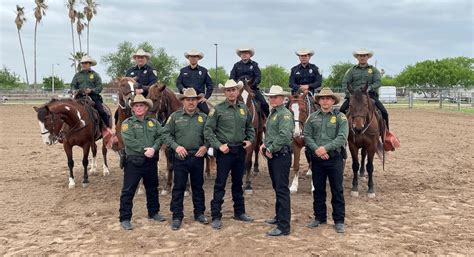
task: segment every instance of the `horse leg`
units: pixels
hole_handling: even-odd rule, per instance
[[[162,189],[161,194],[162,195],[167,195],[170,190],[171,190],[173,180],[173,176],[172,159],[171,161],[172,156],[173,152],[172,154],[168,149],[165,149],[166,162],[167,178],[167,182],[164,188]]]
[[[254,158],[253,171],[253,175],[256,176],[259,174],[259,155],[260,143],[258,143],[254,149]]]
[[[211,178],[210,163],[210,156],[206,156],[205,159],[205,173],[207,178],[209,179]]]
[[[374,198],[375,196],[374,186],[373,181],[373,173],[374,169],[373,164],[374,154],[375,156],[375,151],[373,152],[369,152],[367,163],[367,167],[368,179],[368,197],[370,198]]]
[[[298,146],[294,145],[293,164],[293,175],[294,175],[291,186],[290,187],[290,193],[296,193],[298,189],[299,170],[299,165],[301,148]]]
[[[75,182],[73,172],[74,162],[73,157],[72,146],[70,146],[66,141],[63,145],[63,147],[66,153],[68,162],[69,174],[69,181],[68,188],[70,189],[75,187]]]
[[[367,155],[367,150],[364,148],[362,148],[361,151],[361,161],[360,166],[359,175],[361,178],[366,179],[365,174],[366,169],[365,166],[365,162]]]
[[[107,157],[107,149],[105,144],[103,144],[102,147],[103,163],[103,176],[107,176],[111,174],[110,173],[108,166]]]
[[[90,169],[88,174],[91,175],[96,175],[97,173],[97,163],[96,159],[97,153],[97,146],[95,142],[91,144],[92,158],[92,160],[91,169]]]
[[[308,169],[306,175],[307,177],[311,177],[312,176],[311,163],[311,157],[308,151],[307,152],[305,148],[305,155],[308,165]],[[314,188],[313,189],[314,191]]]
[[[251,194],[253,193],[253,189],[251,183],[251,174],[252,160],[253,148],[249,149],[247,149],[245,161],[246,179],[246,181],[244,189],[245,194]]]
[[[83,182],[82,183],[83,188],[87,187],[89,185],[88,172],[87,170],[89,161],[88,158],[89,153],[91,145],[86,144],[86,146],[83,146],[83,157],[82,162],[84,170]]]
[[[352,183],[351,196],[358,197],[358,175],[360,164],[359,166],[358,153],[358,149],[354,146],[350,146],[350,149],[352,160],[353,179]]]

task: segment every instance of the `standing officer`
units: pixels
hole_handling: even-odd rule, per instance
[[[245,104],[237,100],[240,90],[243,86],[242,82],[237,83],[231,79],[226,82],[224,86],[218,85],[224,89],[226,100],[216,106],[209,114],[204,130],[204,135],[206,139],[214,149],[218,149],[215,154],[217,165],[217,174],[215,182],[213,198],[211,202],[212,223],[212,227],[217,230],[222,227],[221,217],[222,218],[221,208],[224,201],[225,189],[227,178],[230,171],[232,178],[232,197],[234,204],[234,219],[249,222],[254,221],[245,211],[245,207],[242,184],[244,170],[246,150],[252,143],[255,139],[255,133],[249,112]]]
[[[145,97],[147,96],[149,87],[157,82],[157,71],[148,63],[151,57],[151,54],[146,52],[142,48],[132,55],[133,60],[135,61],[136,65],[128,69],[126,73],[126,77],[136,77],[137,87],[135,90],[135,94],[141,94]]]
[[[299,57],[300,63],[292,68],[290,73],[289,82],[290,86],[292,89],[292,94],[295,94],[300,88],[304,92],[308,92],[310,93],[308,97],[309,101],[314,105],[313,99],[312,98],[315,92],[321,87],[322,81],[322,74],[317,66],[309,62],[309,61],[314,54],[314,50],[303,49],[298,50],[294,53]]]
[[[98,112],[103,122],[102,130],[102,134],[105,139],[108,139],[113,133],[110,128],[109,121],[110,117],[104,109],[103,104],[103,100],[100,94],[102,90],[102,82],[100,77],[98,73],[90,68],[98,63],[89,56],[87,55],[82,57],[80,62],[81,66],[81,71],[75,74],[71,83],[71,89],[77,91],[74,98],[82,98],[88,95],[95,104],[95,108]]]
[[[205,94],[204,97],[199,99],[198,107],[200,111],[207,115],[209,113],[209,109],[206,102],[211,96],[213,91],[213,85],[212,80],[207,69],[203,67],[198,65],[198,61],[204,57],[204,54],[194,49],[190,51],[184,53],[185,58],[187,58],[190,64],[180,70],[180,73],[176,81],[176,85],[180,93],[182,94],[185,88],[194,88],[198,94]]]
[[[345,151],[343,148],[347,140],[348,134],[348,125],[346,116],[332,107],[339,102],[339,97],[332,92],[330,88],[323,88],[315,97],[315,101],[319,104],[321,108],[310,115],[305,123],[304,138],[306,146],[311,152],[311,169],[313,172],[312,178],[314,187],[313,195],[314,199],[313,203],[313,207],[315,219],[308,225],[311,229],[327,223],[326,192],[326,181],[328,177],[332,195],[333,219],[335,223],[335,228],[338,233],[344,233],[344,228],[345,206],[343,191],[343,155]]]
[[[376,107],[381,111],[382,116],[386,123],[387,130],[389,130],[389,120],[388,113],[386,109],[383,104],[379,101],[377,92],[381,85],[381,75],[377,68],[373,66],[368,64],[368,59],[372,57],[374,53],[366,49],[360,49],[353,52],[353,56],[358,60],[358,64],[348,69],[343,79],[342,84],[343,88],[346,88],[346,95],[345,100],[340,109],[341,112],[346,113],[348,109],[349,105],[350,94],[347,88],[350,84],[354,90],[359,89],[363,87],[368,83],[369,85],[368,89],[370,97],[374,99]]]
[[[146,117],[147,110],[153,106],[151,99],[146,99],[140,94],[135,96],[132,105],[133,115],[122,123],[122,135],[127,158],[124,168],[124,173],[123,186],[120,199],[120,222],[123,229],[130,230],[133,228],[131,223],[133,200],[139,182],[142,177],[146,192],[148,215],[149,219],[155,220],[161,222],[165,220],[159,213],[160,207],[158,196],[158,169],[157,164],[159,156],[159,151],[162,139],[162,128],[158,121],[152,118]]]
[[[194,219],[203,224],[208,224],[208,219],[204,216],[205,206],[205,196],[203,188],[204,179],[203,175],[204,165],[204,156],[207,150],[204,140],[204,136],[203,131],[207,115],[197,110],[198,101],[204,96],[201,94],[197,95],[193,88],[184,89],[184,94],[177,96],[183,103],[184,108],[171,114],[165,126],[165,130],[164,134],[166,145],[175,151],[175,158],[173,158],[173,165],[174,179],[170,209],[173,213],[172,230],[179,230],[184,216],[183,211],[183,202],[188,176],[190,176],[194,209]]]
[[[289,175],[291,163],[291,154],[292,136],[294,128],[293,115],[284,105],[285,96],[287,96],[291,93],[285,91],[279,86],[274,85],[270,89],[269,93],[264,95],[268,96],[272,110],[266,124],[266,132],[264,142],[260,148],[260,153],[264,155],[268,160],[268,166],[269,172],[272,182],[272,186],[276,194],[275,217],[264,221],[269,224],[275,224],[278,226],[266,233],[270,236],[277,236],[288,235],[290,231],[291,210],[290,193],[288,186],[289,180]]]
[[[237,82],[242,81],[246,84],[249,80],[253,83],[249,85],[254,92],[256,100],[260,103],[262,110],[267,118],[269,114],[269,106],[261,92],[258,86],[261,81],[261,72],[258,66],[258,63],[250,59],[255,54],[255,50],[252,48],[240,48],[235,50],[237,54],[241,59],[239,62],[235,63],[232,69],[230,74],[230,78]]]

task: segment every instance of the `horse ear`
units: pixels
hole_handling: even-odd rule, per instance
[[[39,108],[35,106],[35,107],[32,108],[37,112],[40,111],[37,109]]]

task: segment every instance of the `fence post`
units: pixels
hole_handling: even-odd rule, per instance
[[[413,93],[410,89],[409,94],[409,100],[408,98],[409,102],[409,108],[412,109],[413,107]]]
[[[462,110],[461,109],[461,93],[459,90],[457,93],[457,103],[458,111]]]
[[[443,95],[443,90],[439,89],[438,88],[439,92],[439,109],[442,109],[442,104],[443,98],[442,93]]]
[[[474,107],[474,93],[471,93],[471,97],[470,102],[471,100],[471,106]]]

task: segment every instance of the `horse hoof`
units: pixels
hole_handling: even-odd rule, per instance
[[[253,189],[247,189],[243,192],[248,195],[252,195],[253,193]]]
[[[189,191],[185,191],[184,194],[185,197],[188,197],[190,195]]]
[[[162,196],[164,196],[168,194],[168,191],[166,190],[162,190],[161,193]]]
[[[89,185],[89,183],[82,183],[82,187],[85,188],[87,188]]]
[[[253,170],[252,175],[256,177],[257,175],[258,177],[259,171],[254,171]]]
[[[358,195],[360,194],[356,191],[351,191],[351,196],[356,197],[360,196]]]
[[[291,195],[292,194],[297,193],[297,188],[291,187],[290,190]]]
[[[71,189],[75,188],[75,184],[68,184],[68,188]]]
[[[375,198],[376,194],[375,196],[375,193],[368,193],[367,197],[368,195],[368,198]]]
[[[104,170],[103,172],[103,176],[109,176],[110,174],[111,173],[107,170]]]

